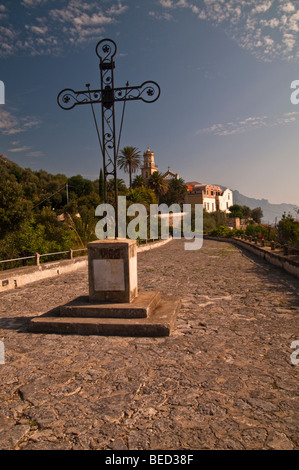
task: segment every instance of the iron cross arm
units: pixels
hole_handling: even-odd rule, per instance
[[[97,90],[92,90],[88,89],[83,91],[75,91],[71,89],[65,89],[60,92],[57,98],[58,105],[65,110],[73,109],[76,105],[102,103],[104,107],[108,109],[112,106],[113,102],[140,100],[149,103],[155,102],[160,97],[160,87],[155,81],[147,81],[138,86],[128,86],[120,88],[112,88],[108,85],[103,88],[105,89]]]

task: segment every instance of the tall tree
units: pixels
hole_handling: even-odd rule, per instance
[[[248,206],[244,205],[242,207],[243,216],[244,218],[248,218],[251,217],[251,211],[252,211]]]
[[[165,194],[166,193],[168,188],[168,184],[166,180],[163,175],[159,172],[155,171],[151,176],[148,181],[148,186],[155,192],[158,202],[159,202],[161,196]]]
[[[146,182],[142,175],[136,175],[133,181],[132,186],[133,189],[137,188],[141,188],[146,186]]]
[[[171,180],[170,181],[168,185],[168,189],[164,197],[163,198],[163,202],[167,203],[169,205],[173,203],[182,203],[187,192],[187,187],[183,179],[182,178],[178,178],[178,179],[175,178]]]
[[[92,192],[93,188],[93,183],[89,180],[84,178],[80,175],[76,175],[69,178],[68,177],[68,181],[70,192],[75,194],[75,197],[79,197],[90,194]]]
[[[115,183],[113,178],[112,178],[107,181],[107,202],[113,206],[114,206],[115,202]],[[123,196],[127,194],[127,188],[123,179],[117,178],[117,188],[118,194],[119,196]]]
[[[261,223],[261,219],[263,218],[263,212],[261,208],[259,207],[252,209],[251,214],[252,219],[256,222],[259,223]]]
[[[120,151],[120,155],[118,157],[118,164],[119,168],[124,170],[126,172],[124,173],[129,173],[130,189],[132,186],[132,173],[134,173],[140,168],[141,164],[141,159],[140,152],[136,147],[130,146],[126,146]]]
[[[229,207],[230,215],[232,217],[236,217],[243,218],[243,211],[241,206],[237,204],[235,204]]]

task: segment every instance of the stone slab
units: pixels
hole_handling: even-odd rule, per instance
[[[101,318],[146,318],[157,305],[160,300],[160,292],[150,291],[152,292],[140,292],[138,296],[130,303],[118,303],[114,304],[108,303],[89,303],[89,296],[81,296],[66,304],[60,307],[60,316],[67,317],[78,317]]]
[[[184,240],[174,240],[163,248],[143,253],[138,259],[139,269],[138,283],[143,290],[160,290],[181,297],[182,305],[173,335],[159,338],[133,338],[94,336],[28,334],[27,327],[31,317],[44,313],[80,295],[87,295],[87,269],[39,282],[0,296],[1,309],[0,338],[5,344],[6,365],[0,365],[1,419],[0,448],[14,450],[92,450],[116,452],[121,450],[155,452],[159,449],[184,453],[208,449],[242,450],[299,449],[298,390],[298,365],[291,364],[291,343],[298,338],[299,279],[257,258],[249,258],[236,248],[232,250],[230,244],[207,240],[198,252],[184,250]]]
[[[98,301],[116,303],[132,302],[138,294],[137,275],[137,244],[136,240],[126,239],[105,239],[88,243],[88,262],[89,284],[89,297],[90,301]]]
[[[180,305],[180,300],[176,297],[167,295],[162,297],[156,308],[152,311],[148,317],[142,318],[79,318],[55,316],[49,317],[43,316],[37,317],[31,320],[28,329],[29,332],[36,333],[86,335],[120,336],[133,337],[154,337],[169,336],[175,328],[175,324]]]
[[[110,291],[125,291],[125,282],[124,263],[124,259],[92,259],[93,266],[94,282],[94,290],[99,292]]]

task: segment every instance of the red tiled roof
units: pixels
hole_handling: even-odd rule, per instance
[[[196,182],[192,181],[194,182],[186,182],[186,185],[193,186],[197,185],[201,185],[203,183]]]

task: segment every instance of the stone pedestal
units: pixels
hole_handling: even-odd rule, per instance
[[[180,306],[180,300],[173,296],[165,295],[161,297],[159,292],[145,291],[138,294],[137,277],[137,244],[135,240],[123,239],[108,239],[89,243],[88,252],[89,296],[82,296],[77,298],[65,305],[61,306],[53,313],[51,312],[31,320],[28,331],[39,333],[94,335],[119,336],[169,336],[174,329],[177,314]]]
[[[124,239],[106,239],[92,242],[87,245],[88,249],[89,298],[91,302],[105,302],[118,303],[132,302],[138,293],[137,280],[137,245],[136,240]]]

